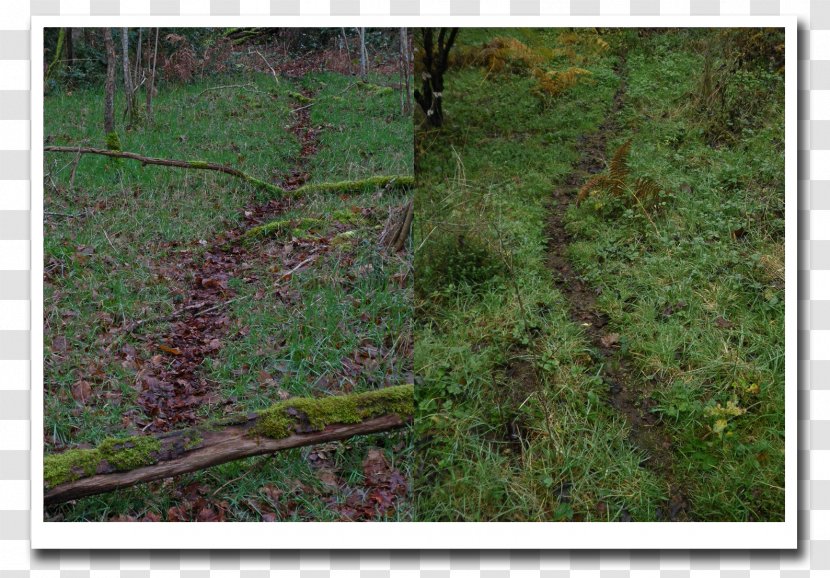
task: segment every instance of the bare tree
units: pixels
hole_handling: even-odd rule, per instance
[[[137,91],[140,85],[141,81],[139,71],[143,69],[141,69],[141,65],[142,33],[143,28],[139,28],[138,33],[138,37],[136,45],[136,53],[134,70],[133,77],[133,83],[134,91]]]
[[[426,115],[429,123],[433,126],[441,126],[443,122],[443,113],[442,104],[444,85],[443,76],[448,66],[448,56],[458,34],[458,28],[438,28],[437,43],[435,36],[435,28],[423,28],[421,32],[423,47],[421,58],[423,66],[421,90],[414,93],[415,99]]]
[[[152,100],[155,87],[156,68],[158,48],[159,28],[156,28],[155,35],[155,39],[149,85],[146,94],[146,114],[148,123],[152,124],[153,120]],[[149,35],[148,37],[148,43],[149,41]]]
[[[345,48],[348,64],[348,69],[350,76],[352,73],[352,66],[351,57],[348,40],[346,33],[346,29],[343,27],[341,27],[341,42]]]
[[[411,112],[412,108],[410,78],[410,47],[407,28],[403,27],[400,30],[400,61],[401,83],[401,102],[402,114],[407,114]]]
[[[360,77],[364,82],[368,80],[368,61],[366,48],[365,35],[365,28],[358,28],[360,48]]]
[[[114,104],[115,82],[116,56],[112,35],[112,30],[104,27],[103,31],[107,65],[105,87],[104,116],[104,130],[109,145],[110,136],[114,131],[114,116],[113,112]]]
[[[129,53],[129,35],[128,28],[121,28],[122,54],[123,79],[126,103],[126,113],[128,120],[128,126],[132,126],[135,120],[135,108],[134,95],[130,70]]]

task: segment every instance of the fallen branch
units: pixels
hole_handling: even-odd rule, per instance
[[[393,242],[393,248],[394,252],[398,252],[402,250],[409,236],[414,214],[414,201],[411,199],[407,206],[405,217],[397,233]]]
[[[264,188],[274,193],[282,195],[287,192],[280,188],[255,178],[238,169],[229,166],[197,160],[188,161],[172,159],[167,159],[144,156],[133,152],[85,147],[45,146],[44,152],[58,152],[82,154],[94,154],[117,158],[125,158],[140,162],[144,165],[156,165],[188,169],[216,171],[242,179],[258,187]]]
[[[272,74],[276,84],[279,84],[279,80],[277,74],[275,70],[270,64],[266,58],[257,50],[255,50],[255,51],[265,63],[271,71]]]
[[[123,330],[127,333],[131,333],[142,326],[155,324],[170,321],[177,318],[182,314],[193,311],[198,313],[199,315],[203,315],[241,300],[249,298],[249,294],[238,297],[221,302],[205,309],[209,302],[201,302],[185,306],[178,309],[167,315],[159,316],[136,321],[124,327]]]
[[[259,180],[236,168],[224,165],[197,160],[188,161],[144,156],[133,152],[85,147],[55,146],[44,146],[44,152],[91,154],[134,160],[146,165],[155,165],[188,169],[217,171],[246,181],[257,187],[262,188],[276,195],[297,197],[308,194],[322,193],[345,194],[357,194],[383,188],[389,190],[402,190],[414,186],[414,177],[406,175],[374,176],[362,180],[307,184],[290,192],[278,186]]]
[[[404,190],[408,189],[414,185],[414,177],[403,175],[396,175],[394,176],[375,176],[360,180],[323,183],[314,183],[305,185],[293,191],[286,193],[292,196],[299,196],[317,193],[342,194],[357,194],[371,191],[383,188],[389,190]]]
[[[350,395],[319,398],[298,398],[286,400],[260,412],[228,418],[201,426],[159,434],[118,439],[109,437],[94,449],[76,449],[44,457],[44,503],[49,505],[195,471],[231,461],[292,448],[346,439],[353,436],[386,431],[402,427],[412,419],[414,407],[414,386],[410,384]]]

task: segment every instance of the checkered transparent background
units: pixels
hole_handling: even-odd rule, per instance
[[[302,0],[240,0],[32,0],[30,5],[18,0],[0,0],[0,578],[102,578],[116,576],[127,578],[203,578],[216,576],[324,578],[331,575],[376,578],[399,576],[434,578],[481,575],[492,578],[519,576],[626,578],[633,575],[666,578],[709,577],[746,578],[750,575],[802,578],[813,572],[830,577],[830,243],[830,0],[449,0]],[[329,15],[629,15],[669,14],[698,15],[798,15],[799,131],[798,151],[799,335],[798,429],[799,433],[799,551],[734,552],[702,551],[419,551],[31,551],[29,543],[29,327],[29,249],[30,61],[29,36],[30,15],[288,15],[301,14]]]

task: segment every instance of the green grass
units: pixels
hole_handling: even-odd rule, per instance
[[[440,130],[419,129],[417,136],[416,370],[424,379],[417,391],[418,469],[415,483],[418,520],[656,520],[676,480],[681,480],[695,520],[781,520],[783,515],[783,162],[783,84],[776,74],[756,71],[727,86],[738,103],[752,101],[755,116],[737,118],[726,130],[694,107],[707,40],[703,32],[659,34],[638,39],[633,33],[605,33],[611,50],[604,54],[589,53],[586,41],[574,44],[580,64],[593,75],[543,106],[532,93],[533,80],[523,73],[494,73],[475,68],[454,69],[447,75],[445,93],[446,125]],[[597,308],[609,318],[608,332],[619,332],[622,354],[632,368],[634,383],[672,438],[671,479],[640,465],[651,456],[629,440],[629,424],[610,405],[590,343],[569,317],[567,302],[556,289],[545,261],[546,201],[580,155],[580,136],[595,131],[608,112],[619,81],[614,54],[628,47],[626,100],[608,144],[607,159],[629,138],[633,138],[629,164],[632,177],[652,177],[665,191],[661,205],[647,210],[601,194],[567,210],[567,226],[575,238],[567,253],[576,270],[598,293]],[[464,30],[460,48],[511,34],[532,47],[561,48],[556,31]],[[560,69],[571,65],[563,52],[545,65]]]
[[[416,258],[416,369],[425,382],[418,390],[417,428],[423,442],[415,484],[417,517],[423,520],[615,520],[624,509],[637,519],[649,519],[664,490],[651,473],[639,467],[641,452],[626,441],[628,425],[601,401],[605,388],[592,370],[588,348],[579,328],[570,323],[563,297],[556,291],[545,263],[544,227],[548,194],[579,156],[578,136],[595,130],[605,116],[618,83],[612,55],[596,59],[587,67],[593,75],[544,108],[531,92],[534,81],[524,75],[485,75],[485,71],[470,69],[453,70],[445,82],[447,124],[442,130],[418,134],[418,233],[423,246]],[[459,236],[480,244],[504,273],[474,286],[449,277],[439,268],[434,278],[422,275],[435,262],[434,249]],[[534,36],[543,44],[556,40],[551,32]],[[520,424],[520,441],[510,435],[511,423]]]
[[[206,247],[221,241],[224,231],[237,227],[246,204],[266,201],[268,196],[239,180],[213,172],[147,167],[131,162],[83,156],[71,191],[69,185],[73,155],[46,156],[45,267],[50,276],[45,284],[45,433],[48,445],[95,444],[109,435],[126,433],[122,415],[141,415],[136,402],[136,369],[118,353],[134,346],[141,358],[148,359],[144,335],[164,335],[165,325],[145,326],[130,337],[120,329],[134,321],[166,315],[180,306],[182,288],[169,268],[190,259],[197,263]],[[251,243],[256,250],[246,274],[259,281],[228,280],[238,299],[229,305],[230,331],[217,354],[205,360],[201,370],[221,397],[199,409],[203,419],[267,407],[285,396],[327,395],[411,382],[411,266],[404,257],[386,254],[376,243],[390,208],[407,201],[403,192],[369,193],[348,196],[310,195],[279,218],[319,218],[321,224]],[[308,88],[315,96],[310,119],[319,136],[320,150],[310,161],[311,182],[326,182],[384,174],[412,174],[412,121],[401,115],[397,93],[366,96],[347,78],[329,73],[311,73],[297,81],[284,78],[276,86],[270,74],[218,79],[181,86],[164,84],[154,101],[155,125],[119,133],[123,149],[151,156],[226,163],[271,183],[290,173],[300,153],[300,143],[290,130],[297,118],[290,112],[300,105],[293,94]],[[407,480],[412,457],[408,431],[370,436],[230,463],[176,478],[79,500],[52,511],[70,522],[159,515],[164,521],[170,508],[197,508],[185,516],[196,520],[199,504],[222,505],[227,520],[256,521],[266,512],[280,520],[338,520],[334,507],[360,488],[363,480],[362,461],[369,449],[379,448]],[[45,98],[45,133],[52,144],[102,146],[100,88]],[[282,280],[283,262],[298,263],[305,252],[327,246],[317,260]],[[324,484],[312,457],[319,451],[343,485],[334,489]],[[70,390],[78,380],[90,381],[94,396],[84,404],[75,403]],[[400,500],[393,519],[411,519],[411,506],[407,498]],[[253,87],[202,91],[214,85],[253,83]],[[262,492],[269,485],[284,494],[279,504]],[[347,373],[341,361],[357,357],[359,363]]]
[[[647,47],[635,48],[628,58],[630,86],[622,120],[627,129],[609,144],[609,156],[623,140],[633,137],[630,165],[633,176],[650,176],[666,190],[665,206],[651,213],[656,231],[639,211],[625,210],[609,224],[588,202],[570,212],[570,225],[579,240],[572,248],[571,257],[592,284],[602,289],[599,305],[626,341],[630,358],[635,362],[644,390],[654,383],[655,412],[666,423],[677,443],[675,473],[688,481],[695,517],[704,520],[783,520],[784,345],[783,228],[783,76],[759,71],[748,73],[764,91],[743,94],[742,106],[758,107],[751,129],[731,135],[726,145],[708,146],[707,119],[694,108],[704,56],[693,43],[704,41],[691,34],[657,36]],[[735,416],[725,410],[730,402],[740,409]]]

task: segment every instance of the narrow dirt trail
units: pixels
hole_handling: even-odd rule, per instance
[[[628,360],[621,354],[617,343],[619,336],[607,331],[608,318],[598,310],[596,303],[597,291],[585,282],[573,268],[567,256],[567,250],[573,239],[565,229],[565,213],[569,205],[575,201],[579,188],[591,176],[606,169],[606,143],[619,130],[617,117],[625,101],[627,84],[625,54],[617,67],[620,83],[607,116],[596,132],[581,136],[579,146],[583,156],[575,163],[573,170],[552,193],[546,227],[547,249],[546,262],[552,273],[557,288],[567,300],[570,319],[584,329],[585,335],[594,352],[594,364],[608,389],[608,403],[617,410],[630,426],[630,440],[648,456],[641,465],[666,480],[669,493],[668,502],[657,507],[657,519],[661,521],[691,521],[689,504],[682,485],[673,473],[672,439],[656,415],[651,412],[653,402],[634,377]]]
[[[291,200],[279,198],[260,203],[252,202],[244,208],[239,226],[220,234],[203,253],[195,254],[189,250],[173,253],[170,261],[158,265],[159,275],[165,277],[173,287],[179,287],[177,309],[181,314],[172,319],[168,330],[163,333],[149,332],[142,337],[145,344],[144,350],[153,353],[147,360],[132,347],[126,347],[121,351],[125,364],[131,364],[136,370],[136,384],[139,390],[137,401],[144,414],[130,416],[135,424],[144,431],[157,432],[198,422],[198,409],[205,405],[220,405],[226,403],[220,394],[218,385],[206,378],[202,366],[205,361],[217,355],[225,339],[232,338],[234,329],[227,310],[238,294],[229,284],[229,279],[241,279],[245,284],[257,281],[255,263],[263,258],[255,248],[232,242],[253,226],[262,224],[291,208]],[[295,113],[295,120],[290,130],[300,142],[300,154],[287,175],[275,175],[272,179],[288,191],[304,185],[309,178],[309,164],[318,147],[317,133],[311,125],[309,108],[300,108]]]

